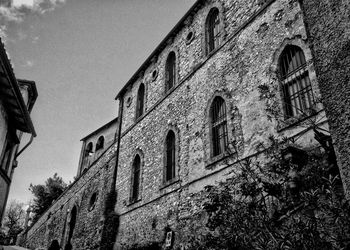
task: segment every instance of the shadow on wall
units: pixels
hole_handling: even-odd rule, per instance
[[[115,205],[117,196],[117,194],[115,190],[114,190],[109,193],[108,193],[105,204],[105,209],[104,213],[105,221],[103,228],[101,241],[100,250],[109,250],[113,249],[113,246],[118,232],[119,226],[119,216],[114,210]]]

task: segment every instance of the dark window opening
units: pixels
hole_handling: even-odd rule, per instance
[[[220,39],[221,33],[220,24],[219,11],[217,8],[213,8],[209,13],[206,24],[207,49],[207,53],[209,53],[219,47],[220,43]]]
[[[166,70],[165,74],[166,80],[166,91],[167,91],[174,87],[176,83],[176,57],[175,52],[170,52],[167,59],[166,64]]]
[[[282,85],[284,108],[286,118],[297,116],[304,113],[312,107],[313,97],[312,89],[307,68],[307,63],[303,51],[299,47],[295,46],[287,46],[284,50],[281,55],[279,64],[280,68],[280,74]]]
[[[97,192],[94,192],[91,197],[89,203],[89,208],[88,210],[90,211],[94,209],[96,203],[97,197]]]
[[[91,156],[93,152],[93,145],[91,141],[86,147],[85,152],[85,157]]]
[[[166,157],[165,164],[166,162],[165,171],[165,181],[167,182],[175,178],[175,168],[176,158],[175,149],[176,151],[175,135],[173,131],[169,131],[169,132],[166,138]]]
[[[141,171],[141,160],[139,155],[136,155],[136,156],[133,162],[132,171],[132,183],[131,198],[131,202],[134,202],[138,200],[139,198],[140,179]]]
[[[104,148],[104,137],[102,136],[100,136],[97,141],[95,151],[97,151]]]
[[[212,152],[212,156],[216,156],[221,154],[225,152],[227,150],[228,144],[227,120],[225,101],[220,97],[215,97],[215,98],[211,106],[210,112],[211,118],[211,128]]]
[[[138,91],[137,97],[136,114],[136,118],[138,118],[143,115],[144,107],[144,102],[145,88],[144,84],[141,84]]]

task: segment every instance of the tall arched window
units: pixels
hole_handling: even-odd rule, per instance
[[[136,113],[136,119],[143,115],[144,107],[144,99],[145,91],[145,87],[143,83],[141,83],[138,90],[137,96]]]
[[[165,72],[165,77],[166,91],[167,91],[174,87],[176,83],[176,55],[173,51],[169,53],[166,63]]]
[[[212,152],[212,156],[216,156],[221,154],[225,152],[228,146],[227,118],[226,111],[226,105],[224,99],[218,96],[214,98],[214,99],[210,109],[211,123],[211,132]]]
[[[303,113],[307,110],[312,106],[313,97],[310,79],[309,78],[309,74],[307,69],[307,65],[303,51],[298,46],[288,45],[283,51],[280,57],[279,63],[280,71],[281,82],[282,82],[284,109],[286,118],[296,116]]]
[[[141,159],[139,155],[136,155],[133,162],[132,169],[131,191],[130,201],[133,202],[137,201],[139,197],[140,182],[141,168]]]
[[[221,34],[220,23],[219,10],[216,8],[212,8],[214,9],[211,9],[207,17],[206,24],[206,45],[207,53],[209,53],[220,46],[220,38]]]
[[[95,151],[97,151],[101,149],[103,149],[104,145],[104,137],[102,136],[100,136],[97,141],[95,149]]]
[[[175,133],[171,130],[167,133],[166,141],[165,164],[165,182],[171,181],[171,180],[175,178],[176,155],[176,150]]]

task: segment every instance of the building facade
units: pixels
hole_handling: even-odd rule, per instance
[[[83,140],[83,147],[78,172],[81,177],[28,231],[26,245],[33,247],[48,247],[54,239],[63,247],[70,244],[75,249],[112,249],[134,249],[139,248],[186,249],[191,229],[184,222],[195,214],[201,214],[202,191],[206,185],[213,185],[227,178],[243,159],[259,157],[262,144],[268,142],[271,135],[277,138],[292,138],[301,149],[319,148],[313,129],[318,128],[328,131],[328,123],[324,109],[317,76],[308,31],[305,23],[302,3],[295,0],[198,0],[144,62],[118,94],[116,98],[119,102],[117,133],[111,147],[95,159],[100,133],[93,133]],[[89,215],[88,200],[93,193],[86,187],[92,183],[92,177],[105,203]],[[197,230],[204,227],[205,215],[199,220]],[[68,205],[60,206],[65,198]],[[81,180],[90,184],[83,185]],[[58,214],[53,217],[51,211]]]
[[[0,104],[0,162],[1,166],[0,171],[0,221],[3,217],[5,208],[13,174],[15,169],[18,165],[17,157],[23,152],[23,150],[19,151],[19,144],[23,133],[30,133],[32,136],[28,144],[22,149],[25,149],[36,135],[32,121],[30,117],[30,113],[37,97],[37,92],[35,82],[26,80],[19,80],[15,78],[12,67],[5,50],[4,45],[0,38],[0,95],[1,97]]]
[[[113,172],[115,168],[116,142],[116,133],[119,123],[117,118],[116,118],[86,136],[82,140],[82,147],[80,160],[77,175],[75,180],[39,219],[22,234],[18,243],[34,249],[40,247],[46,248],[57,243],[64,249],[98,249],[105,233],[105,222],[106,200],[111,190]]]

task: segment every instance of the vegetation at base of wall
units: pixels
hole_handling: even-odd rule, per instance
[[[16,243],[16,241],[18,234],[22,232],[24,224],[25,219],[25,215],[24,204],[19,202],[15,200],[12,200],[7,207],[3,222],[3,225],[0,232],[0,245],[6,244],[12,244]]]
[[[303,165],[302,155],[283,155],[284,149],[288,149],[288,145],[284,145],[271,137],[272,144],[265,154],[266,163],[261,163],[258,159],[245,161],[240,164],[239,169],[235,169],[232,177],[216,186],[207,186],[202,194],[205,198],[201,205],[207,214],[206,223],[206,230],[189,232],[187,240],[183,239],[187,249],[308,249],[350,249],[350,203],[343,198],[341,182],[338,175],[334,175],[336,166],[334,162],[330,162],[329,154],[321,150],[309,151]],[[193,221],[187,219],[185,223],[194,225],[198,222],[195,215]]]
[[[45,184],[40,184],[36,185],[30,184],[29,190],[31,191],[34,196],[33,204],[31,206],[33,215],[32,220],[34,224],[38,219],[51,205],[64,191],[67,187],[67,184],[63,180],[56,172],[53,177],[49,177],[45,182]]]

